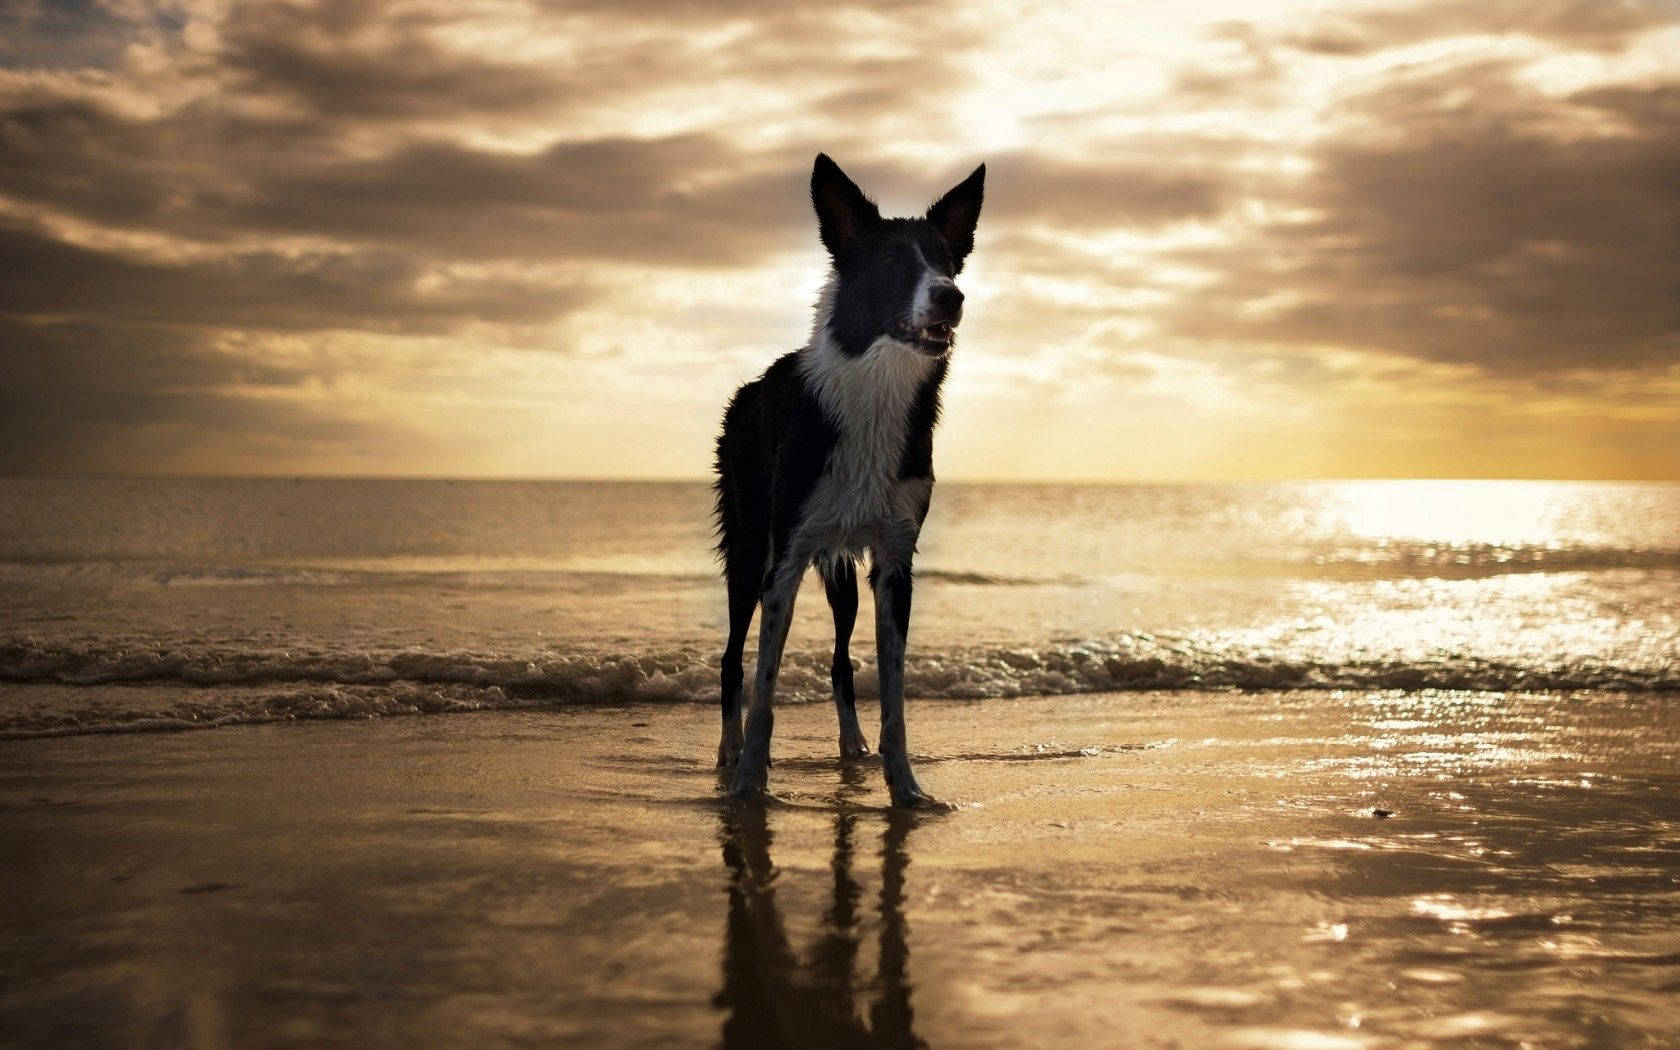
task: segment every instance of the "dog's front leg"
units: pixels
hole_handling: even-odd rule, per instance
[[[912,560],[915,544],[915,530],[911,527],[887,536],[872,553],[871,581],[875,598],[881,724],[879,750],[889,791],[894,805],[912,806],[932,801],[922,790],[912,774],[908,758],[904,708],[904,665],[911,608],[912,584]]]
[[[796,548],[777,561],[769,577],[762,601],[759,644],[754,693],[747,713],[744,744],[731,787],[731,794],[744,797],[766,789],[772,727],[774,690],[793,612],[794,602],[810,555]]]

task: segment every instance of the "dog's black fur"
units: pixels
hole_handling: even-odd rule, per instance
[[[902,719],[902,663],[911,605],[911,558],[932,488],[932,436],[963,296],[953,283],[971,249],[983,193],[984,166],[940,199],[921,219],[886,219],[826,155],[817,156],[810,191],[833,270],[808,346],[776,360],[761,377],[740,387],[727,407],[716,449],[716,515],[728,594],[729,636],[722,662],[722,736],[719,765],[738,764],[732,790],[743,795],[763,788],[772,720],[771,701],[798,578],[813,561],[822,575],[837,630],[831,678],[841,723],[841,750],[847,757],[868,752],[856,723],[853,672],[847,648],[858,605],[855,559],[865,545],[871,553],[882,683],[882,755],[895,803],[926,800],[908,770]],[[756,607],[764,606],[755,694],[744,741],[740,726],[743,648]]]

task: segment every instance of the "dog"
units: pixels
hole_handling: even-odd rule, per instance
[[[817,567],[833,612],[836,636],[831,675],[842,759],[867,755],[868,745],[858,724],[849,643],[858,606],[856,563],[867,550],[875,605],[881,716],[879,751],[892,802],[902,807],[928,803],[909,766],[904,715],[903,673],[912,597],[912,562],[933,489],[932,436],[964,298],[955,281],[973,247],[986,174],[983,164],[916,218],[882,218],[877,207],[826,154],[816,156],[809,191],[832,270],[817,302],[809,343],[775,361],[760,377],[740,387],[728,403],[716,449],[716,521],[727,591],[729,634],[721,664],[722,729],[718,766],[734,766],[730,794],[751,795],[766,790],[775,688],[797,593],[807,566]],[[762,608],[754,690],[742,733],[742,653],[756,605]]]

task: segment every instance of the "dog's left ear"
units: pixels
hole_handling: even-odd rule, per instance
[[[975,231],[982,203],[985,169],[983,163],[964,180],[948,192],[929,208],[926,214],[927,221],[943,236],[952,254],[956,267],[960,270],[963,261],[973,248]]]
[[[821,240],[833,258],[838,261],[850,248],[864,230],[880,221],[878,209],[832,159],[820,153],[814,161],[811,185],[811,197],[818,217]]]

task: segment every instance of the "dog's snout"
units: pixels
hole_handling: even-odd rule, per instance
[[[955,285],[949,284],[935,286],[931,291],[930,299],[933,306],[947,316],[953,318],[960,316],[964,295]]]

